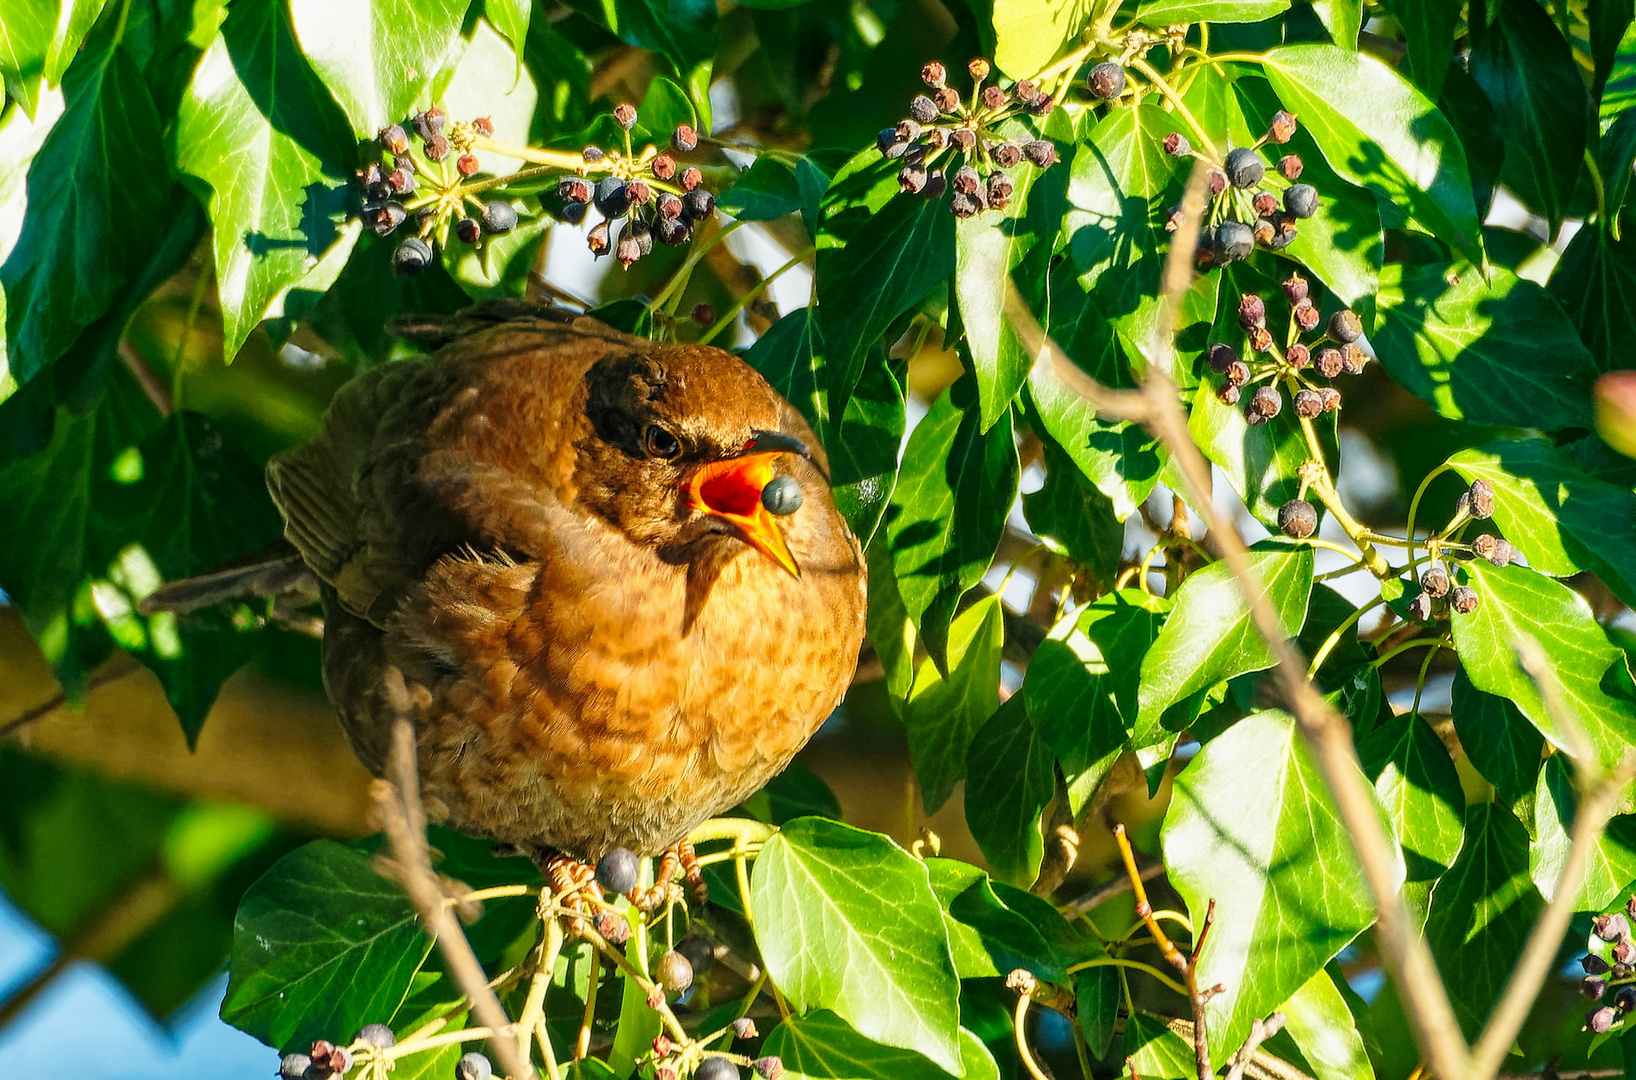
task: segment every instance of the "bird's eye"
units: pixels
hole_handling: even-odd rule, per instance
[[[675,458],[680,452],[681,448],[675,436],[662,427],[655,425],[647,428],[644,438],[646,450],[651,456],[667,460]]]

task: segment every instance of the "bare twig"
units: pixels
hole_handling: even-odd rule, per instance
[[[1418,932],[1397,889],[1397,860],[1356,757],[1348,723],[1326,703],[1306,676],[1306,665],[1289,639],[1291,630],[1282,625],[1250,563],[1247,547],[1233,523],[1214,508],[1209,467],[1190,437],[1174,384],[1153,357],[1169,354],[1179,300],[1190,285],[1193,250],[1203,203],[1203,171],[1196,168],[1183,203],[1183,220],[1176,231],[1164,276],[1165,301],[1157,336],[1161,345],[1152,349],[1140,392],[1114,391],[1088,376],[1046,336],[1013,286],[1008,287],[1006,313],[1027,348],[1100,411],[1113,418],[1141,421],[1166,445],[1184,480],[1188,502],[1200,513],[1248,603],[1256,627],[1274,655],[1283,696],[1316,758],[1356,849],[1378,912],[1377,943],[1402,997],[1417,1041],[1441,1078],[1466,1077],[1471,1059],[1428,947]]]
[[[4,739],[22,731],[34,723],[68,704],[67,691],[60,691],[51,698],[29,709],[0,725],[0,739]],[[139,671],[144,670],[141,665],[122,654],[118,654],[89,678],[86,687],[87,693]]]
[[[1133,889],[1133,882],[1129,876],[1125,874],[1071,901],[1065,906],[1079,912],[1088,913],[1109,900]],[[1150,865],[1140,868],[1137,879],[1144,883],[1164,875],[1165,868],[1162,862],[1156,861]]]
[[[1226,1080],[1241,1080],[1261,1045],[1283,1028],[1287,1018],[1282,1013],[1274,1012],[1264,1020],[1258,1018],[1252,1021],[1251,1032],[1230,1062]]]
[[[1315,1080],[1295,1066],[1258,1048],[1251,1054],[1243,1075],[1250,1080]],[[1173,1018],[1166,1021],[1167,1028],[1180,1037],[1191,1040],[1193,1036],[1193,1025],[1191,1021],[1181,1018]],[[1531,1080],[1543,1080],[1537,1074]]]
[[[162,417],[170,417],[175,409],[169,390],[143,357],[128,340],[122,338],[117,345],[117,355]]]
[[[423,924],[433,936],[451,972],[466,995],[478,1024],[495,1032],[489,1043],[506,1074],[516,1080],[535,1076],[529,1061],[519,1054],[516,1037],[509,1035],[510,1021],[450,907],[446,905],[430,861],[425,836],[426,821],[420,799],[415,761],[414,735],[404,707],[399,706],[388,770],[393,780],[376,782],[371,793],[379,808],[401,884],[420,913]],[[397,676],[395,703],[408,704],[400,676],[394,670],[388,677]]]

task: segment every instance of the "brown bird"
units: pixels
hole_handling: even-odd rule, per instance
[[[652,856],[680,843],[694,825],[745,799],[781,771],[840,701],[855,666],[864,630],[866,581],[861,547],[832,502],[825,454],[799,413],[744,361],[713,347],[657,343],[616,332],[589,318],[511,301],[408,327],[405,335],[442,348],[425,358],[390,363],[356,378],[336,395],[315,438],[273,459],[268,484],[286,523],[285,536],[320,583],[325,615],[324,682],[356,754],[373,773],[383,772],[395,717],[385,685],[390,670],[402,671],[415,706],[418,765],[429,814],[458,829],[517,846],[547,865],[555,852],[592,862],[616,848]]]

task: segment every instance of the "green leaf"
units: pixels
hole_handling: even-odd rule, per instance
[[[1123,553],[1124,529],[1107,497],[1087,480],[1064,451],[1053,443],[1046,443],[1044,450],[1046,469],[1044,484],[1039,490],[1022,495],[1024,514],[1030,529],[1054,550],[1066,555],[1086,568],[1100,581],[1110,584],[1116,576]]]
[[[1464,153],[1453,128],[1430,101],[1389,66],[1370,55],[1327,45],[1304,44],[1281,46],[1265,54],[1262,66],[1285,105],[1299,114],[1332,169],[1351,182],[1362,185],[1387,202],[1403,206],[1426,228],[1476,263],[1483,260],[1481,232]]]
[[[1007,292],[1015,270],[1040,237],[1027,226],[1028,192],[1041,173],[1033,167],[1012,170],[1015,189],[1011,203],[1004,211],[990,210],[956,222],[953,293],[977,382],[983,430],[988,430],[1008,409],[1026,379],[1034,360],[1004,315]]]
[[[366,854],[327,840],[317,840],[283,858],[245,893],[236,922],[228,988],[220,1011],[224,1020],[275,1047],[290,1049],[389,1017],[406,997],[412,978],[432,948],[432,940],[420,929],[418,915],[399,885],[375,873]]]
[[[1480,691],[1474,687],[1464,667],[1456,668],[1451,692],[1453,725],[1469,762],[1486,781],[1495,788],[1496,800],[1532,830],[1537,777],[1540,773],[1545,740],[1510,699]]]
[[[748,169],[739,175],[730,188],[717,199],[717,205],[737,219],[757,221],[773,220],[802,209],[805,202],[794,173],[789,166],[769,156],[762,156]]]
[[[1390,374],[1445,417],[1475,424],[1497,424],[1553,430],[1573,426],[1590,427],[1591,386],[1597,374],[1596,364],[1564,314],[1542,287],[1495,266],[1487,283],[1475,268],[1464,268],[1452,285],[1447,278],[1455,271],[1434,265],[1407,267],[1395,264],[1382,268],[1377,325],[1370,342]]]
[[[1176,594],[1174,606],[1155,642],[1142,659],[1137,731],[1158,729],[1165,711],[1195,693],[1240,675],[1273,667],[1274,659],[1269,647],[1256,630],[1248,606],[1225,561],[1210,564],[1186,577]],[[1288,637],[1293,637],[1303,623],[1312,586],[1313,556],[1311,548],[1259,546],[1249,553],[1250,564]]]
[[[452,50],[444,70],[434,91],[438,104],[453,120],[487,116],[494,125],[498,142],[517,144],[526,140],[537,111],[540,93],[531,69],[521,65],[522,42],[514,46],[486,20],[474,20],[466,40],[456,38],[458,55]],[[474,151],[483,173],[502,175],[526,167],[524,161],[483,149]],[[657,88],[665,80],[655,79],[652,85]],[[650,87],[650,96],[658,92]]]
[[[1536,571],[1564,578],[1585,569],[1593,572],[1620,597],[1636,604],[1636,492],[1596,478],[1578,469],[1543,438],[1494,441],[1456,454],[1448,461],[1467,481],[1483,478],[1492,484],[1495,494],[1495,522]]]
[[[374,140],[382,127],[407,120],[453,52],[469,0],[367,0],[339,5],[323,0],[289,0],[289,17],[302,52],[345,115],[355,136],[362,141]]]
[[[1392,0],[1387,6],[1403,28],[1407,38],[1407,74],[1428,98],[1435,100],[1440,97],[1445,76],[1452,61],[1455,41],[1463,5],[1457,0]]]
[[[1529,847],[1530,877],[1546,901],[1553,901],[1572,845],[1571,834],[1578,801],[1565,759],[1559,754],[1551,758],[1540,772],[1535,805],[1535,839]],[[1627,814],[1613,817],[1589,846],[1584,879],[1572,902],[1574,911],[1599,911],[1621,899],[1636,876],[1636,817]]]
[[[1248,1035],[1253,1019],[1265,1016],[1323,970],[1324,965],[1374,920],[1374,912],[1348,836],[1328,793],[1328,786],[1290,717],[1272,710],[1251,715],[1206,744],[1178,776],[1161,837],[1171,883],[1187,902],[1194,926],[1200,926],[1210,901],[1216,903],[1215,924],[1198,962],[1197,982],[1227,987],[1207,1005],[1213,1062],[1224,1062]]]
[[[882,1045],[861,1036],[837,1014],[820,1010],[808,1016],[790,1016],[769,1034],[761,1053],[781,1059],[785,1076],[810,1080],[944,1080],[950,1074],[915,1052]],[[997,1065],[981,1041],[969,1031],[959,1031],[959,1046],[966,1080],[998,1080]]]
[[[1247,422],[1243,405],[1229,405],[1221,401],[1211,385],[1201,385],[1194,394],[1188,430],[1207,458],[1220,467],[1234,490],[1238,493],[1258,520],[1276,529],[1279,509],[1287,501],[1296,497],[1302,485],[1297,470],[1312,457],[1300,424],[1281,419],[1253,426]],[[1336,421],[1334,413],[1322,415],[1312,423],[1325,443],[1336,447]],[[1292,404],[1286,399],[1285,408],[1292,410]]]
[[[958,1016],[958,985],[940,907],[930,885],[925,866],[886,837],[813,817],[790,822],[764,846],[757,860],[751,886],[751,905],[762,955],[770,975],[795,1010],[831,1009],[868,1040],[920,1053],[956,1076],[962,1071]]]
[[[838,800],[827,784],[800,760],[796,759],[759,791],[744,801],[745,809],[759,819],[775,825],[781,825],[797,817],[808,816],[841,817],[841,808]]]
[[[995,42],[994,58],[996,67],[1014,81],[1031,78],[1045,68],[1076,39],[1088,22],[1096,6],[1093,0],[994,0],[992,14]]]
[[[1492,803],[1472,803],[1466,809],[1464,842],[1458,858],[1433,891],[1425,934],[1467,1039],[1476,1035],[1511,976],[1542,902],[1529,877],[1528,836],[1520,824],[1504,808]]]
[[[906,422],[903,392],[882,350],[871,349],[847,406],[839,434],[832,436],[824,390],[826,358],[811,308],[799,308],[779,320],[744,354],[744,358],[796,407],[827,446],[835,502],[860,540],[868,545],[884,512],[895,485],[899,451]]]
[[[1528,174],[1540,203],[1535,207],[1548,219],[1553,235],[1563,218],[1582,169],[1587,131],[1582,119],[1590,110],[1585,84],[1570,47],[1545,9],[1533,0],[1499,0],[1497,19],[1470,19],[1472,42],[1469,70],[1494,107],[1505,142],[1507,164]]]
[[[1631,312],[1636,311],[1636,235],[1613,240],[1603,228],[1581,228],[1575,235],[1549,278],[1548,288],[1602,372],[1619,368],[1628,362],[1625,344],[1629,331]]]
[[[868,607],[866,622],[868,638],[883,666],[887,691],[893,708],[900,711],[910,692],[915,678],[914,659],[916,636],[915,628],[903,604],[892,567],[890,549],[883,534],[877,534],[867,546],[868,572]]]
[[[26,212],[19,238],[0,268],[0,286],[6,298],[6,343],[11,377],[20,385],[35,377],[68,351],[84,329],[118,303],[142,272],[151,252],[163,242],[177,193],[165,162],[162,122],[142,75],[128,53],[99,31],[69,70],[64,82],[65,110],[46,136],[28,172]]]
[[[1463,568],[1481,601],[1473,614],[1453,618],[1450,624],[1461,661],[1475,688],[1512,700],[1547,740],[1563,751],[1574,753],[1572,733],[1560,731],[1532,678],[1521,666],[1515,649],[1524,636],[1534,639],[1542,650],[1566,708],[1605,767],[1616,767],[1636,735],[1636,708],[1627,698],[1610,696],[1606,689],[1629,679],[1624,652],[1609,641],[1579,593],[1521,565],[1497,568],[1475,559]]]
[[[1315,1080],[1375,1080],[1375,1072],[1350,1009],[1341,991],[1327,971],[1318,971],[1278,1009],[1286,1016],[1285,1033],[1293,1040],[1312,1069]]]
[[[628,44],[658,52],[669,60],[677,75],[689,81],[702,65],[707,71],[716,51],[716,5],[713,0],[604,0],[600,7],[611,29]],[[708,83],[708,72],[703,78]]]
[[[945,666],[949,627],[957,602],[989,569],[1016,493],[1019,465],[1009,418],[982,434],[969,378],[941,394],[910,435],[885,522],[900,596],[934,660]]]
[[[1137,714],[1138,675],[1143,657],[1158,635],[1169,601],[1131,588],[1103,596],[1058,624],[1031,657],[1021,694],[1038,732],[1059,759],[1067,781],[1071,812],[1077,817],[1127,745],[1129,729]]]
[[[964,799],[966,820],[995,879],[1026,888],[1038,877],[1043,851],[1042,813],[1054,794],[1053,756],[1035,731],[1020,695],[1012,695],[973,736],[968,753]]]
[[[1332,41],[1342,48],[1356,50],[1358,43],[1358,37],[1363,21],[1362,0],[1312,0],[1311,6],[1329,33]]]
[[[933,889],[946,912],[946,923],[957,972],[962,979],[1003,977],[1018,968],[1025,968],[1042,980],[1061,982],[1068,980],[1067,968],[1081,961],[1108,955],[1100,943],[1066,918],[1054,905],[1021,889],[991,881],[988,874],[974,866],[944,857],[925,860]],[[1112,970],[1104,966],[1100,973],[1113,976]],[[1117,993],[1117,978],[1112,987]]]
[[[346,125],[300,54],[278,0],[253,0],[233,5],[225,23],[201,59],[183,99],[176,126],[176,167],[201,182],[212,224],[217,288],[222,310],[224,356],[229,362],[284,290],[303,278],[335,244],[349,250],[358,233],[341,233],[331,219],[351,202],[343,164],[353,156]]]
[[[831,365],[827,372],[829,406],[832,416],[844,403],[858,383],[868,350],[892,322],[954,273],[954,219],[943,204],[907,196],[891,201],[885,209],[854,224],[856,234],[840,235],[842,243],[822,248],[817,255],[816,288],[819,321]],[[833,218],[825,228],[832,231],[839,226]]]
[[[1253,23],[1276,16],[1289,9],[1291,0],[1144,0],[1137,9],[1136,20],[1150,26],[1160,28],[1179,23],[1209,22],[1214,23]]]
[[[7,96],[16,99],[24,112],[31,119],[36,117],[43,90],[57,86],[103,6],[106,0],[11,0],[0,13],[0,76]]]
[[[968,752],[976,733],[999,705],[1000,658],[1004,639],[1003,607],[997,594],[977,600],[954,620],[948,634],[946,678],[930,658],[921,664],[904,712],[911,757],[928,815],[936,812],[947,800],[957,783],[966,775]]]
[[[1416,714],[1406,712],[1378,726],[1358,741],[1358,755],[1365,775],[1370,778],[1405,857],[1407,880],[1414,882],[1434,881],[1452,864],[1461,845],[1465,799],[1453,761],[1428,722]]]
[[[1126,1027],[1124,1044],[1130,1068],[1145,1080],[1189,1080],[1198,1075],[1193,1044],[1168,1027],[1164,1019],[1142,1012],[1131,1014]]]

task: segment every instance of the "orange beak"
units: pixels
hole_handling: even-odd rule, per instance
[[[709,463],[698,468],[688,481],[686,490],[691,506],[729,522],[744,541],[798,579],[802,576],[774,515],[762,504],[762,491],[774,477],[773,464],[783,449],[768,452],[754,453]]]

